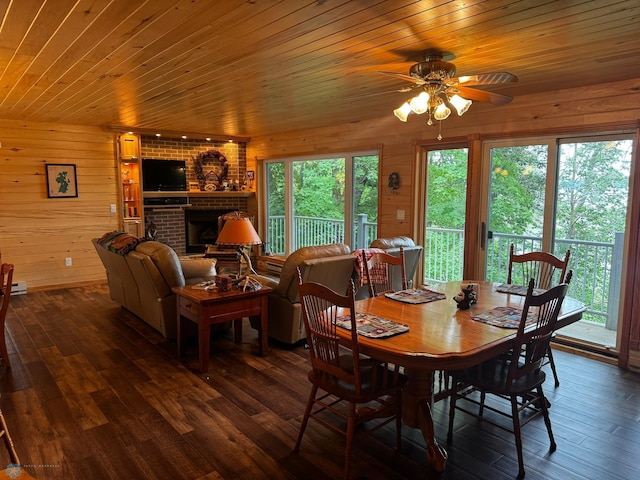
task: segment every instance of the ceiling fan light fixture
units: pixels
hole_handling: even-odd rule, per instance
[[[472,104],[472,100],[465,99],[457,94],[454,95],[448,98],[448,99],[451,104],[456,110],[459,116],[462,116],[469,108]]]
[[[422,91],[421,93],[412,99],[411,99],[409,103],[412,111],[417,114],[421,114],[426,113],[429,107],[429,103],[430,95],[426,91]]]
[[[406,102],[398,108],[393,111],[394,115],[400,120],[404,122],[408,121],[407,120],[408,115],[412,112],[412,108],[408,102]]]

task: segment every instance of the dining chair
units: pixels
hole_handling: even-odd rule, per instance
[[[19,458],[8,430],[6,422],[1,409],[0,409],[0,434],[9,457],[9,462],[6,469],[0,470],[0,478],[23,479],[29,480],[35,478],[22,469]]]
[[[533,294],[535,281],[531,278],[514,343],[509,355],[501,355],[469,369],[450,372],[456,388],[451,392],[447,442],[451,445],[456,408],[457,409],[514,434],[517,451],[519,469],[518,478],[525,475],[520,428],[539,415],[543,416],[550,441],[550,451],[555,451],[556,447],[549,417],[547,400],[544,394],[542,385],[547,376],[541,368],[568,286],[565,282],[538,295]],[[510,402],[510,410],[503,401],[485,403],[486,393]],[[497,421],[501,415],[512,418],[512,429]],[[478,407],[477,412],[470,410],[470,406],[459,404],[460,399]],[[492,412],[491,418],[484,415],[486,409]],[[523,349],[526,353],[520,356]]]
[[[10,366],[9,357],[6,344],[5,331],[5,322],[10,300],[12,285],[12,281],[14,269],[14,265],[5,263],[0,266],[0,302],[0,354],[1,358],[7,366]]]
[[[527,285],[530,279],[534,278],[534,288],[544,289],[548,289],[554,284],[560,284],[564,282],[567,269],[570,257],[570,249],[565,252],[564,258],[560,258],[548,252],[540,251],[534,251],[518,254],[515,253],[515,245],[511,244],[510,249],[507,284]],[[557,282],[553,281],[557,276]]]
[[[374,426],[358,432],[367,435],[395,420],[396,424],[396,449],[401,449],[401,390],[407,379],[397,368],[391,369],[386,363],[362,356],[359,351],[353,281],[349,292],[343,296],[320,284],[308,282],[303,283],[299,272],[299,291],[311,365],[308,375],[311,388],[294,451],[298,453],[309,418],[313,418],[322,424],[346,437],[344,478],[349,478],[352,446],[357,425],[376,419]],[[350,349],[341,346],[335,321],[346,315],[350,323]],[[346,420],[346,430],[342,425]]]
[[[507,284],[512,284],[514,281],[513,270],[518,270],[517,284],[524,285],[532,278],[534,279],[534,288],[549,289],[553,284],[554,277],[558,277],[557,284],[566,283],[570,283],[565,276],[567,271],[570,255],[570,249],[567,250],[563,259],[545,251],[536,251],[519,254],[515,254],[515,245],[511,244],[510,249],[510,253]],[[549,347],[544,364],[550,366],[553,374],[555,387],[558,387],[560,384],[552,351],[551,346]]]
[[[370,297],[374,297],[395,291],[393,277],[395,269],[392,267],[396,266],[400,269],[401,283],[403,290],[407,289],[407,283],[405,270],[404,253],[403,247],[400,247],[398,256],[391,255],[387,253],[381,252],[373,254],[365,263],[365,272],[369,289]]]

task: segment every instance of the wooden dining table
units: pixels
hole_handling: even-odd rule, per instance
[[[421,287],[446,294],[444,299],[418,304],[404,303],[384,296],[356,301],[356,311],[371,314],[408,326],[409,330],[405,333],[385,338],[376,339],[358,335],[359,352],[377,359],[394,363],[403,367],[408,380],[402,395],[402,421],[408,426],[421,429],[426,442],[428,462],[438,471],[444,471],[447,458],[446,450],[435,439],[431,408],[433,397],[433,376],[436,371],[468,368],[505,352],[511,348],[516,333],[515,329],[495,326],[473,320],[471,316],[497,307],[512,307],[523,309],[525,296],[497,291],[498,283],[472,281],[478,284],[477,303],[465,310],[457,308],[457,304],[453,299],[460,290],[461,283],[469,283],[457,281]],[[556,328],[561,328],[580,319],[585,309],[584,304],[570,297],[565,297]],[[349,331],[338,328],[342,343],[348,347],[351,340]]]

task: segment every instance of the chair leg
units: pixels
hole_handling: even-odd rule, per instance
[[[300,427],[299,434],[294,448],[294,452],[298,452],[300,447],[301,443],[310,415],[311,410],[314,403],[318,388],[317,386],[313,385],[311,390]]]
[[[521,434],[521,428],[519,414],[519,407],[518,403],[517,396],[511,396],[512,416],[514,431],[515,440],[517,451],[518,460],[519,468],[518,478],[521,478],[525,476],[525,471],[524,469],[523,456]]]
[[[7,367],[10,367],[10,364],[8,352],[6,344],[6,339],[4,331],[3,330],[0,334],[0,354],[1,360],[5,363]]]
[[[541,407],[543,414],[543,416],[549,437],[550,441],[550,451],[552,452],[556,450],[556,443],[553,434],[550,420],[548,412],[547,402],[544,396],[542,386],[537,387],[537,393],[542,400],[540,401]]]
[[[349,477],[350,472],[351,454],[353,440],[355,433],[356,407],[356,403],[349,403],[349,413],[347,421],[346,448],[345,446],[345,460],[344,479],[347,480]]]
[[[396,448],[399,453],[402,448],[402,417],[401,413],[402,407],[401,391],[398,391],[395,397],[395,403],[396,425]]]
[[[552,372],[554,378],[555,386],[557,388],[560,384],[556,369],[554,358],[552,352],[551,346],[549,345],[546,352]]]
[[[454,423],[455,409],[457,398],[457,384],[455,378],[452,381],[452,387],[450,399],[449,423],[447,437],[447,442],[449,445],[452,444],[452,435],[453,427]]]

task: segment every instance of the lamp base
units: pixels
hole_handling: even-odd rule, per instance
[[[240,286],[242,284],[243,291],[248,289],[252,290],[256,290],[260,288],[261,284],[256,280],[249,277],[250,273],[251,274],[257,275],[257,272],[253,268],[251,260],[249,256],[241,245],[238,249],[240,254],[244,259],[246,263],[246,269],[244,274],[240,275],[240,271],[238,278],[232,282],[234,283],[232,284]],[[254,283],[258,285],[258,287],[252,289],[247,287],[250,283]]]

